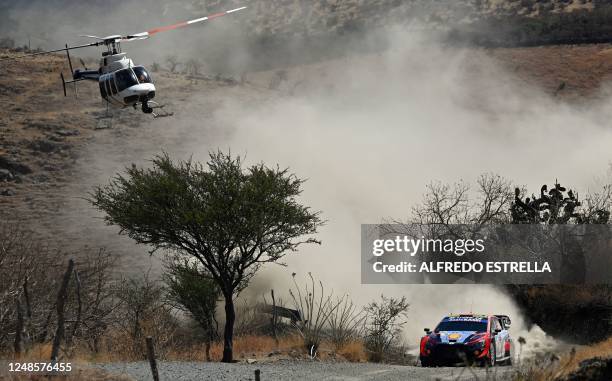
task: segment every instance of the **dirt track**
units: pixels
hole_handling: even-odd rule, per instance
[[[487,370],[482,368],[447,367],[439,368],[424,368],[412,366],[404,366],[363,363],[358,364],[350,363],[333,363],[294,361],[287,360],[280,362],[264,364],[248,364],[244,363],[234,364],[182,362],[163,362],[159,364],[160,378],[164,380],[186,381],[205,380],[254,380],[254,370],[261,369],[261,381],[278,380],[297,380],[301,381],[344,380],[358,381],[373,380],[395,381],[416,380],[479,380],[492,379],[498,381],[506,379],[513,369],[509,367],[497,367],[487,375]],[[114,363],[98,365],[99,367],[114,374],[128,375],[136,380],[149,381],[151,376],[148,362],[138,362],[136,363]]]

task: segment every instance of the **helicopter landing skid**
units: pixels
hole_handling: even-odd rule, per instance
[[[149,107],[153,110],[151,114],[152,114],[154,118],[156,118],[169,117],[174,115],[174,113],[166,110],[163,108],[167,105],[161,105],[156,102],[149,100],[148,103],[149,103]]]
[[[112,128],[112,124],[114,115],[110,110],[107,102],[106,109],[106,110],[105,114],[97,118],[95,130],[103,129],[108,129]]]

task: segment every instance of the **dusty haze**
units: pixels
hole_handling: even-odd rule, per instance
[[[360,284],[360,224],[381,222],[385,218],[406,219],[419,201],[427,183],[437,180],[452,183],[462,179],[472,184],[482,172],[495,172],[532,191],[556,179],[584,194],[593,189],[595,177],[604,175],[609,165],[612,133],[609,127],[611,99],[605,94],[594,105],[576,107],[556,101],[501,68],[481,50],[455,48],[419,32],[394,29],[376,37],[386,40],[391,48],[379,54],[360,55],[291,69],[276,91],[267,87],[276,72],[248,73],[248,85],[226,89],[205,90],[181,103],[172,99],[177,112],[175,118],[155,120],[133,132],[118,125],[114,131],[101,132],[85,154],[78,180],[71,186],[70,205],[60,218],[72,234],[87,238],[93,244],[110,245],[115,251],[143,260],[138,266],[148,267],[147,250],[115,235],[118,229],[105,227],[82,198],[93,185],[103,183],[130,162],[147,165],[146,160],[164,150],[176,158],[206,161],[208,151],[220,149],[247,156],[247,162],[290,167],[298,176],[309,179],[304,185],[303,202],[322,212],[328,224],[319,231],[323,245],[306,247],[286,258],[287,268],[269,265],[255,278],[255,290],[287,289],[292,271],[302,277],[310,271],[337,294],[346,293],[362,305],[381,294],[408,297],[411,303],[410,320],[406,328],[406,341],[415,345],[424,327],[433,327],[445,313],[470,311],[510,314],[514,319],[514,335],[528,335],[528,345],[545,341],[537,330],[529,333],[510,299],[491,286],[462,285],[378,286]],[[180,39],[183,44],[198,44],[177,31],[167,37]],[[236,65],[250,58],[237,46]],[[138,54],[148,53],[145,47],[138,47]]]

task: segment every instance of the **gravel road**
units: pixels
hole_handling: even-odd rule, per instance
[[[374,364],[334,363],[298,361],[279,361],[274,363],[250,364],[242,363],[234,364],[183,362],[162,362],[158,364],[162,381],[229,380],[254,380],[254,370],[261,369],[261,381],[276,380],[312,381],[335,380],[364,381],[369,380],[400,381],[411,380],[494,380],[499,381],[507,379],[512,367],[499,367],[494,369],[488,378],[486,369],[469,369],[461,367],[428,368]],[[95,366],[114,374],[128,375],[136,380],[148,381],[152,379],[148,363],[143,361],[133,363],[119,363],[99,364]]]

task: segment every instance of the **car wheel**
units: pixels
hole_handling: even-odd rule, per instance
[[[504,361],[504,365],[509,366],[511,366],[513,362],[512,359],[512,357],[509,352],[508,354],[508,358]]]
[[[423,358],[421,358],[421,366],[424,367],[432,367],[433,365],[431,360]]]
[[[511,366],[513,362],[513,360],[512,356],[513,352],[510,345],[510,349],[508,351],[504,351],[504,356],[506,359],[503,363],[503,365],[507,366]]]

